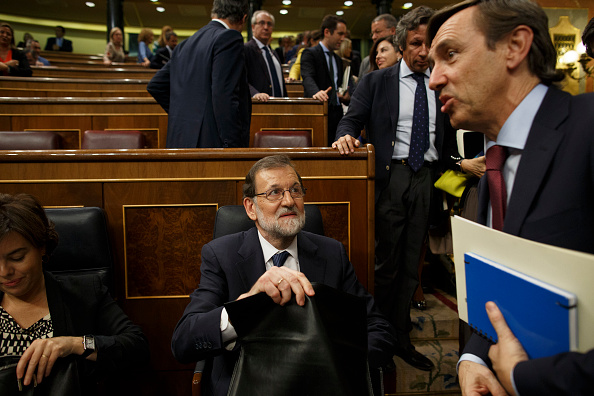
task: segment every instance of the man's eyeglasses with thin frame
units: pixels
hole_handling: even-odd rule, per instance
[[[291,188],[287,189],[279,188],[270,189],[265,192],[254,194],[254,197],[259,196],[263,196],[268,200],[272,202],[281,201],[284,197],[284,195],[287,190],[293,199],[302,199],[306,192],[306,188],[305,188],[298,184],[294,184]]]

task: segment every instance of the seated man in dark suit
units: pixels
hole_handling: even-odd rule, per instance
[[[45,47],[45,51],[52,51],[73,52],[72,41],[68,40],[64,38],[65,32],[65,28],[61,26],[56,26],[55,31],[56,37],[51,37],[47,39],[47,42]]]
[[[264,157],[253,166],[247,176],[243,188],[243,203],[248,216],[255,221],[255,227],[247,231],[219,238],[205,245],[202,250],[201,278],[199,287],[191,294],[191,300],[173,334],[172,349],[174,356],[181,362],[188,363],[213,357],[212,364],[207,363],[203,378],[203,393],[217,395],[227,395],[232,373],[239,354],[235,331],[223,306],[227,302],[245,298],[260,293],[265,293],[277,304],[284,305],[294,296],[298,305],[305,305],[305,295],[312,296],[314,291],[310,282],[318,282],[366,299],[367,305],[368,343],[368,358],[371,369],[383,366],[393,359],[395,341],[392,328],[385,318],[375,308],[373,298],[358,281],[353,268],[341,243],[330,238],[302,231],[305,221],[303,197],[305,193],[301,178],[288,157],[283,155]],[[285,255],[285,261],[278,262],[277,257]]]
[[[150,68],[155,69],[160,69],[169,61],[174,50],[178,43],[178,38],[176,33],[172,31],[168,31],[165,35],[166,46],[157,50],[155,55],[151,61]]]

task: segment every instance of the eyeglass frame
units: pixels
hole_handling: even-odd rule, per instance
[[[257,197],[258,196],[262,196],[268,200],[270,202],[276,202],[284,200],[285,192],[289,192],[290,196],[294,199],[303,199],[303,198],[306,194],[307,189],[302,185],[299,183],[295,183],[291,188],[287,189],[283,189],[279,187],[277,188],[272,188],[264,192],[260,193],[254,194],[253,198]],[[280,194],[278,199],[272,200],[268,197],[268,194],[276,190],[282,190],[282,194]],[[302,191],[302,195],[298,197],[294,197],[290,190],[296,187],[297,185]]]
[[[269,27],[274,27],[274,22],[270,21],[267,21],[261,20],[257,22],[256,21],[255,25],[265,26],[265,25]]]

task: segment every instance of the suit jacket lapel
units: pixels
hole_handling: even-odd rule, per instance
[[[237,269],[244,284],[246,291],[249,290],[266,270],[264,259],[256,227],[254,227],[244,233],[244,239],[238,251]]]
[[[395,141],[399,114],[399,82],[400,60],[396,65],[392,66],[384,75],[385,98],[387,103],[392,125],[392,141]]]
[[[545,97],[531,127],[525,147],[519,164],[506,214],[503,231],[514,235],[518,235],[541,185],[550,167],[554,165],[552,159],[563,138],[563,133],[557,129],[569,114],[569,97],[551,86]]]
[[[305,274],[310,282],[323,282],[325,278],[326,266],[327,264],[325,260],[316,256],[318,246],[302,232],[297,235],[298,241],[298,250],[300,271]]]

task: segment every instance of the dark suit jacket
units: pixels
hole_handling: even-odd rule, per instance
[[[59,51],[68,52],[72,52],[73,50],[72,43],[73,42],[64,38],[62,40],[62,45],[59,50]],[[51,37],[47,39],[46,45],[44,50],[47,51],[53,51],[53,46],[56,42],[57,37]]]
[[[328,66],[328,62],[324,53],[322,46],[319,44],[313,47],[305,49],[302,54],[301,61],[301,74],[303,79],[304,93],[304,97],[311,97],[321,90],[325,90],[332,85],[332,78]],[[343,73],[342,59],[332,51],[331,52],[337,64],[338,80],[336,88],[337,90],[342,83]]]
[[[594,135],[592,131],[594,124],[594,94],[573,96],[551,87],[545,97],[532,125],[518,168],[502,231],[539,242],[594,254]],[[591,394],[594,387],[594,350],[585,354],[565,353],[550,357],[535,359],[518,364],[514,372],[514,378],[520,395],[580,395]],[[474,333],[464,351],[478,355],[489,364],[488,351],[490,344]],[[485,225],[489,199],[488,184],[484,176],[479,183],[479,221]]]
[[[220,320],[223,304],[237,299],[241,294],[246,293],[266,270],[263,255],[256,227],[248,231],[217,238],[203,247],[202,251],[201,278],[199,288],[192,293],[190,302],[175,329],[172,340],[172,350],[174,355],[180,362],[189,363],[209,358],[203,377],[203,394],[222,396],[227,394],[235,363],[238,357],[239,349],[238,344],[233,351],[226,351],[221,341]],[[358,281],[341,243],[329,238],[303,231],[298,234],[298,245],[300,269],[311,282],[319,282],[355,295],[364,297],[367,302],[368,320],[369,358],[370,366],[376,368],[392,358],[395,342],[391,326],[376,309],[372,298]]]
[[[56,277],[48,272],[44,273],[48,303],[54,330],[54,337],[63,336],[73,336],[94,335],[96,348],[101,351],[96,362],[80,359],[76,362],[83,395],[94,395],[97,391],[96,386],[97,380],[145,366],[149,359],[149,350],[146,338],[139,327],[133,324],[112,298],[97,275],[71,276],[64,276]],[[0,300],[4,296],[0,291]]]
[[[169,51],[167,47],[162,47],[164,48],[159,48],[156,53],[153,57],[150,64],[150,68],[155,69],[161,69],[170,59],[170,55]]]
[[[15,66],[9,66],[8,75],[10,76],[29,77],[33,74],[31,69],[27,58],[24,52],[14,48],[12,48],[12,59],[19,61],[18,66],[14,67]]]
[[[171,59],[149,82],[147,89],[168,114],[167,148],[211,148],[248,147],[251,111],[251,100],[247,81],[242,36],[237,30],[227,29],[217,21],[211,22],[177,46]]]
[[[268,95],[272,95],[272,83],[268,71],[268,67],[264,59],[256,41],[253,38],[245,44],[245,51],[248,79],[250,90],[250,95],[253,96],[258,93],[267,93]],[[284,79],[281,74],[281,79],[279,82],[283,91],[283,96],[287,97]],[[272,51],[274,55],[281,65],[283,64],[278,57],[276,51]]]
[[[392,142],[395,142],[399,115],[399,78],[400,62],[391,67],[366,74],[360,81],[351,99],[348,112],[339,123],[335,140],[348,134],[356,138],[360,135],[361,130],[365,129],[367,133],[367,141],[374,145],[376,151],[375,162],[376,175],[375,192],[376,203],[380,193],[389,182],[390,169],[393,150]],[[437,150],[442,168],[449,168],[453,166],[452,152],[457,154],[455,143],[455,131],[449,123],[449,118],[439,110],[442,105],[436,92],[435,97],[437,113],[436,117],[435,146]]]

